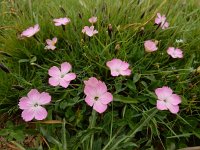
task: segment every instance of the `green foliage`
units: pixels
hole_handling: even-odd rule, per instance
[[[6,124],[6,128],[5,129],[1,129],[0,134],[0,136],[6,137],[8,141],[16,140],[22,142],[23,142],[24,138],[25,140],[25,135],[23,131],[24,127],[25,129],[24,125],[22,125],[14,126],[12,122],[10,121],[9,120]]]
[[[58,120],[63,123],[43,122],[38,122],[35,128],[31,128],[32,132],[25,130],[25,125],[14,126],[8,121],[6,128],[0,130],[0,136],[4,136],[8,141],[12,141],[15,146],[23,148],[23,141],[27,133],[41,137],[42,142],[36,142],[39,149],[65,150],[67,149],[100,150],[165,149],[175,149],[198,145],[200,139],[199,120],[200,75],[195,69],[200,66],[200,48],[199,44],[200,22],[200,3],[196,0],[185,1],[181,0],[106,0],[53,0],[33,0],[21,0],[17,1],[9,0],[0,0],[0,64],[5,67],[0,69],[0,113],[3,117],[7,112],[9,117],[20,116],[18,105],[20,97],[24,96],[33,88],[43,91],[49,92],[53,99],[51,104],[46,107],[48,111],[48,120]],[[107,111],[102,114],[95,114],[89,106],[84,102],[83,81],[93,76],[105,82],[114,97],[114,101],[110,104]],[[166,85],[170,87],[182,97],[179,115],[172,115],[167,111],[159,111],[155,109],[156,102],[155,89]],[[66,61],[71,63],[73,71],[77,74],[77,78],[67,89],[50,87],[48,83],[48,69],[53,66],[57,66]],[[130,63],[132,73],[131,77],[112,77],[105,63],[113,58],[118,58]],[[99,33],[94,37],[88,38],[80,32],[85,25],[89,25],[88,20],[91,16],[98,16],[98,21],[95,27]],[[171,26],[165,30],[158,29],[154,24],[154,19],[157,12],[165,13]],[[37,23],[42,27],[35,38],[19,39],[21,31]],[[159,40],[158,51],[150,54],[145,53],[143,45],[144,41],[150,39]],[[184,53],[184,59],[172,59],[167,55],[166,50],[169,46],[180,47]],[[55,27],[52,19],[66,16],[71,19],[71,23],[67,25],[65,31],[60,27]],[[53,38],[55,35],[58,39],[57,50],[49,51],[44,49],[46,39]],[[108,24],[112,25],[111,37],[108,33]],[[183,39],[184,43],[177,43],[175,39]],[[26,125],[26,129],[30,127],[31,123]]]

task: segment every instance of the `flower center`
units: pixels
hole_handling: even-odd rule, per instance
[[[96,101],[97,101],[99,97],[97,96],[93,99]]]
[[[61,78],[62,78],[67,74],[61,74]]]
[[[115,69],[117,70],[115,71],[119,73],[121,71],[119,69]]]
[[[35,102],[34,107],[38,107],[39,106],[37,102],[36,104]]]
[[[56,43],[54,42],[52,42],[52,44],[54,47]]]

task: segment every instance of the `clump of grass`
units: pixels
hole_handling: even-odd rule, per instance
[[[37,134],[43,139],[41,143],[38,142],[38,146],[49,147],[60,149],[137,149],[157,149],[180,148],[190,146],[198,145],[199,139],[199,98],[199,73],[196,72],[196,68],[200,65],[199,41],[200,21],[200,10],[196,1],[192,0],[190,2],[158,0],[136,1],[127,0],[119,1],[110,0],[106,1],[91,1],[81,0],[77,1],[71,0],[67,1],[61,0],[54,1],[46,0],[39,3],[36,1],[7,1],[3,0],[0,5],[1,9],[0,38],[0,51],[2,51],[0,61],[10,71],[5,71],[5,67],[0,73],[0,113],[10,112],[10,115],[16,115],[20,116],[18,109],[18,103],[20,98],[28,93],[32,88],[36,88],[41,91],[49,92],[53,98],[51,105],[47,106],[48,112],[48,120],[60,120],[57,125],[54,121],[37,123],[36,132],[31,134]],[[114,100],[104,114],[100,115],[95,114],[84,102],[83,85],[83,81],[88,79],[92,75],[105,82],[114,96]],[[159,111],[154,108],[157,100],[154,93],[155,89],[164,85],[168,85],[183,98],[180,107],[180,111],[177,115],[173,115],[166,111]],[[54,88],[49,86],[48,81],[48,69],[53,66],[58,66],[65,61],[70,62],[73,66],[73,70],[77,75],[77,79],[66,89],[58,87]],[[113,58],[118,58],[129,62],[132,70],[132,75],[129,77],[112,78],[105,63]],[[89,24],[88,19],[92,16],[98,16],[98,21],[95,26],[99,33],[95,36],[90,38],[81,33],[82,28]],[[41,29],[37,34],[37,40],[34,38],[20,40],[19,36],[22,31],[28,27],[37,23],[40,25]],[[168,29],[162,30],[153,24],[157,11],[166,15],[170,25]],[[144,50],[144,41],[149,39],[154,39],[159,41],[158,49],[155,53],[147,54]],[[184,55],[184,59],[173,59],[168,56],[166,51],[169,46],[178,47],[183,50]],[[61,17],[69,17],[72,22],[65,27],[65,31],[60,27],[55,27],[52,20]],[[55,36],[58,38],[57,49],[54,51],[45,50],[45,40],[53,38]],[[177,43],[176,39],[183,39],[183,43]]]

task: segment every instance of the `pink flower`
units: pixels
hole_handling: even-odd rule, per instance
[[[109,68],[111,71],[111,75],[114,76],[120,76],[118,75],[126,76],[130,76],[131,74],[131,70],[129,68],[129,64],[126,62],[119,59],[115,59],[117,58],[113,59],[110,61],[109,60],[106,64],[108,68],[109,66]]]
[[[31,37],[37,33],[40,29],[39,24],[37,24],[32,27],[30,27],[22,32],[21,35],[21,37]]]
[[[94,16],[90,18],[89,19],[88,21],[92,24],[96,23],[97,21],[97,17],[94,17]]]
[[[169,27],[169,24],[166,20],[166,18],[164,14],[163,16],[159,13],[157,13],[157,17],[155,19],[155,23],[161,26],[162,29],[165,29]]]
[[[183,53],[180,49],[172,47],[170,47],[167,49],[167,53],[173,58],[183,58]]]
[[[156,40],[154,43],[152,40],[148,40],[144,42],[145,51],[148,52],[153,52],[157,50],[159,48],[156,46],[157,44]]]
[[[56,46],[55,45],[57,42],[57,38],[55,36],[52,40],[48,39],[46,40],[47,46],[46,44],[45,49],[48,49],[55,50]]]
[[[28,93],[27,97],[22,97],[19,101],[19,108],[23,110],[21,115],[23,119],[27,122],[28,121],[30,121],[35,118],[37,120],[42,120],[46,118],[48,113],[47,112],[45,108],[40,105],[45,105],[51,102],[51,97],[48,92],[47,94],[46,92],[39,93],[37,89],[33,89]]]
[[[72,65],[67,62],[65,62],[61,64],[61,71],[58,67],[54,66],[49,69],[48,73],[51,77],[49,79],[49,84],[53,86],[57,86],[59,85],[65,88],[67,88],[71,81],[72,79],[73,81],[76,77],[76,74],[74,73],[69,73],[69,71],[70,71],[72,67],[70,66]]]
[[[67,25],[71,20],[70,19],[65,17],[66,18],[62,18],[54,19],[53,20],[55,24],[55,26]]]
[[[85,102],[95,110],[99,113],[103,113],[107,108],[107,106],[113,99],[113,97],[111,93],[107,92],[107,87],[104,82],[98,80],[94,77],[90,77],[88,81],[84,81],[85,86],[84,91],[84,92],[86,95]]]
[[[88,27],[89,26],[85,26],[82,30],[82,33],[84,33],[91,37],[92,36],[98,33],[98,31],[96,30],[94,30],[94,26]]]
[[[163,88],[158,88],[155,90],[155,94],[156,94],[158,98],[157,103],[157,109],[162,110],[169,110],[171,113],[176,114],[177,114],[179,110],[179,106],[177,105],[181,103],[181,98],[177,94],[173,94],[173,91],[171,90],[172,89],[166,86],[161,87]]]

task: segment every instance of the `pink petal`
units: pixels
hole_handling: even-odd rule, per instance
[[[94,26],[91,26],[90,29],[92,32],[94,30]]]
[[[166,21],[162,27],[162,29],[165,29],[169,27],[169,23],[167,22]]]
[[[42,120],[46,118],[48,113],[47,113],[46,109],[40,106],[38,106],[35,110],[35,119],[38,120]]]
[[[164,14],[162,17],[161,15],[161,19],[162,23],[166,22],[166,16]]]
[[[39,105],[43,105],[48,104],[51,100],[51,95],[50,97],[49,93],[43,92],[40,94],[40,98],[38,99],[38,103]]]
[[[52,45],[48,45],[44,47],[46,48],[45,49],[55,50],[56,48],[57,47]]]
[[[86,85],[90,85],[88,86],[96,87],[96,86],[99,82],[95,77],[91,77],[91,78],[88,79],[90,80],[84,81],[85,86]]]
[[[121,67],[122,61],[119,59],[111,59],[113,60],[109,61],[106,63],[107,67],[108,67],[112,70],[118,69],[119,67],[120,65]]]
[[[177,105],[181,103],[181,99],[179,95],[175,94],[173,94],[165,100],[167,101],[167,102],[173,105]]]
[[[55,78],[60,77],[61,73],[58,67],[54,66],[52,67],[48,70],[48,74],[53,77],[57,77]]]
[[[68,24],[71,20],[68,18],[61,18],[61,20],[60,20],[63,24],[64,25]]]
[[[156,18],[155,20],[155,24],[160,24],[161,23],[161,19],[160,18]]]
[[[33,28],[31,27],[21,33],[21,36],[30,37],[34,35]]]
[[[120,68],[123,70],[124,70],[128,69],[129,65],[129,63],[122,61]]]
[[[71,69],[72,68],[70,63],[66,62],[65,62],[61,64],[61,74],[65,74],[69,72]]]
[[[183,58],[183,54],[178,54],[177,57],[179,58]]]
[[[99,96],[105,93],[106,91],[107,93],[107,87],[105,83],[100,81],[98,82],[100,83],[98,83],[96,88],[97,96]]]
[[[83,27],[82,32],[83,33],[87,32],[86,31]]]
[[[177,54],[182,54],[182,50],[181,50],[177,48],[175,50]]]
[[[56,48],[56,46],[49,46],[48,48],[52,50],[55,50]]]
[[[55,26],[61,26],[63,24],[59,22],[57,22],[56,21]]]
[[[159,100],[166,100],[167,98],[171,96],[173,91],[171,90],[172,89],[166,86],[161,87],[163,88],[157,88],[155,91],[156,94]]]
[[[160,18],[161,18],[161,14],[159,13],[157,13],[157,17]]]
[[[175,51],[176,51],[176,56],[179,58],[183,58],[183,54],[182,50],[181,50],[177,48]]]
[[[51,40],[55,43],[57,43],[57,38],[55,37]]]
[[[93,37],[93,31],[91,30],[86,30],[86,34],[91,37],[92,35]]]
[[[85,96],[86,95],[94,98],[95,96],[96,98],[97,94],[96,88],[88,85],[86,85],[84,89]]]
[[[90,30],[88,26],[85,26],[82,30],[83,34],[84,33],[88,30]]]
[[[27,109],[23,110],[23,111],[21,115],[23,119],[27,122],[32,120],[34,117],[35,113],[33,109]]]
[[[92,107],[95,102],[94,97],[86,96],[85,101],[88,105]]]
[[[52,41],[49,39],[47,39],[46,42],[48,45],[52,45]]]
[[[65,81],[62,77],[59,82],[60,82],[59,85],[65,88],[67,88],[69,86],[70,82],[71,81]]]
[[[59,78],[54,77],[50,77],[49,80],[49,84],[53,86],[58,86],[59,84]]]
[[[53,19],[54,22],[59,22],[59,19]]]
[[[102,104],[106,105],[112,101],[113,99],[113,97],[111,93],[107,92],[105,93],[98,98],[100,99],[98,99]]]
[[[167,110],[169,108],[166,107],[166,103],[164,101],[158,100],[157,101],[157,106],[156,106],[158,110]]]
[[[69,73],[67,74],[62,78],[66,81],[70,81],[75,79],[76,78],[76,74],[74,73]]]
[[[167,49],[167,53],[170,55],[174,55],[173,54],[175,50],[175,48],[174,47],[170,47]]]
[[[111,70],[111,75],[114,76],[119,76],[121,74],[119,72],[115,70]]]
[[[30,107],[30,103],[28,97],[22,97],[19,101],[19,105],[18,103],[19,108],[24,110],[25,109],[31,108]]]
[[[28,93],[28,97],[30,101],[34,101],[38,99],[39,99],[40,95],[40,94],[37,89],[33,89]]]
[[[97,111],[98,113],[102,113],[107,109],[107,105],[102,104],[100,101],[96,101],[93,106],[93,109]]]
[[[94,29],[93,34],[97,34],[98,32],[99,31],[95,30]]]
[[[129,69],[125,70],[121,70],[120,73],[121,75],[126,76],[130,76],[131,74],[131,70]]]
[[[177,114],[179,110],[179,106],[177,105],[173,105],[169,103],[166,103],[166,105],[170,112],[174,114]]]
[[[34,27],[35,31],[39,31],[40,29],[39,24],[36,24]]]

